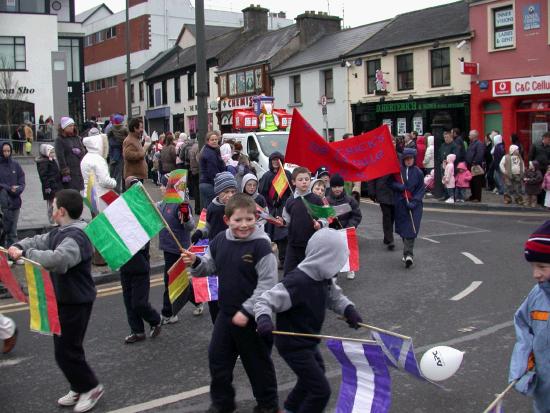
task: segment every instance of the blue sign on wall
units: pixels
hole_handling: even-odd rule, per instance
[[[523,7],[523,27],[524,31],[541,28],[540,8],[540,4],[536,4],[528,5]]]

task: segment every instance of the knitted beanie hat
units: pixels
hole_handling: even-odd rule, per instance
[[[214,192],[216,196],[228,188],[233,188],[237,189],[237,184],[236,180],[233,175],[229,172],[225,171],[217,174],[214,179]]]
[[[75,124],[74,120],[72,118],[68,117],[61,117],[60,124],[62,129],[68,128],[67,127]]]
[[[340,187],[344,186],[344,181],[343,177],[338,174],[334,174],[330,179],[330,186],[333,187]]]
[[[524,255],[526,260],[530,262],[539,262],[550,263],[550,220],[548,220],[538,228],[530,236],[525,245]]]

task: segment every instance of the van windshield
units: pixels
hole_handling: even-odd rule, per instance
[[[268,133],[264,134],[256,134],[263,153],[267,156],[270,156],[273,152],[277,151],[284,155],[287,147],[289,134],[287,133],[278,133],[274,134]]]

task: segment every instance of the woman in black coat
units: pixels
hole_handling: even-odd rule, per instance
[[[62,117],[60,127],[58,131],[58,136],[55,141],[55,152],[61,174],[62,185],[64,189],[74,189],[80,191],[84,190],[84,181],[81,172],[80,163],[85,154],[85,149],[79,136],[73,119],[66,117]]]
[[[56,192],[62,189],[61,177],[57,163],[55,159],[55,151],[53,146],[48,144],[40,144],[39,155],[36,159],[36,163],[39,177],[42,185],[42,189],[43,199],[47,201],[47,212],[50,223],[53,223],[52,217],[53,207],[53,200],[55,197]]]

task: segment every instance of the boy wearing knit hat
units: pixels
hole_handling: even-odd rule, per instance
[[[524,394],[533,397],[534,401],[533,412],[538,413],[550,413],[550,354],[549,350],[550,328],[550,220],[548,220],[531,234],[525,245],[525,259],[531,263],[534,277],[537,283],[517,311],[514,317],[514,322],[516,333],[516,342],[511,359],[509,377],[509,382],[516,380],[515,389]]]
[[[215,197],[207,207],[206,222],[205,228],[201,230],[197,229],[193,234],[190,241],[194,244],[201,239],[208,239],[211,241],[221,232],[225,231],[228,227],[224,220],[225,210],[226,203],[237,193],[237,182],[233,175],[229,172],[225,171],[217,174],[214,179],[214,189]],[[209,301],[208,304],[212,321],[214,324],[218,311],[218,305],[216,301]]]

